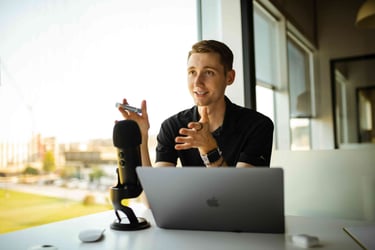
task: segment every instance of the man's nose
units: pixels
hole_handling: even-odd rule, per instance
[[[204,85],[204,77],[202,73],[198,73],[194,79],[193,82],[195,86]]]

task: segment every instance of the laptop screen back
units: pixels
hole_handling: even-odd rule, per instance
[[[223,231],[270,233],[284,233],[284,203],[283,172],[282,168],[206,168],[198,167],[172,168],[168,167],[162,168],[138,167],[136,170],[146,195],[156,223],[160,228],[177,229]]]

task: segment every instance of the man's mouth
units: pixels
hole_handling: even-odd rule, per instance
[[[195,95],[199,96],[203,96],[207,94],[209,92],[205,91],[194,91]]]

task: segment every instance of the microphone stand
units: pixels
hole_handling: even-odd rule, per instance
[[[123,199],[130,198],[134,198],[138,196],[133,194],[138,194],[142,191],[138,189],[140,188],[126,185],[121,185],[118,172],[117,170],[117,174],[118,184],[110,189],[110,193],[111,199],[115,212],[117,219],[110,225],[111,229],[123,231],[139,230],[144,229],[150,227],[149,222],[143,218],[136,216],[134,212],[130,207],[122,205],[121,202]],[[123,212],[128,219],[124,221],[122,217],[120,216],[119,211]]]

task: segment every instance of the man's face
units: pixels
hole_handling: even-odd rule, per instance
[[[220,101],[224,101],[224,95],[226,86],[231,84],[234,79],[234,71],[230,71],[225,74],[224,70],[224,66],[220,62],[220,58],[219,54],[215,53],[195,53],[190,56],[187,65],[188,81],[188,85],[189,91],[192,96],[194,100],[196,105],[201,106],[207,106],[214,105]]]

